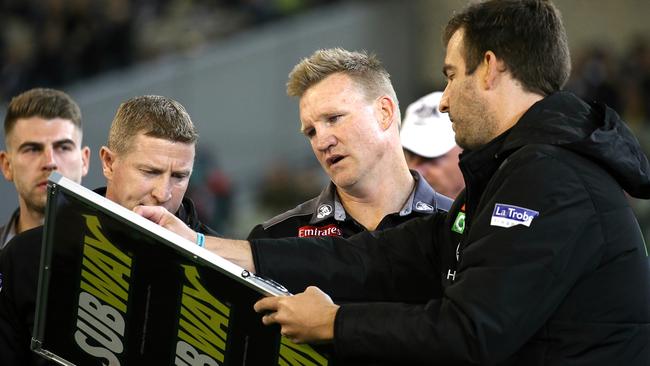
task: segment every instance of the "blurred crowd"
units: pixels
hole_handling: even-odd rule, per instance
[[[614,53],[611,49],[603,45],[597,45],[574,52],[572,76],[566,87],[586,100],[594,100],[604,102],[617,111],[629,124],[642,139],[647,140],[650,127],[650,39],[639,36],[633,40],[628,48],[619,54]],[[649,141],[643,141],[647,150]]]
[[[0,101],[6,101],[9,97],[34,86],[56,87],[103,72],[128,66],[135,62],[181,52],[192,52],[209,42],[257,24],[293,14],[312,7],[338,0],[143,0],[139,1],[117,0],[2,0],[0,6]]]
[[[613,52],[611,48],[601,45],[596,45],[574,52],[572,76],[566,87],[586,100],[593,100],[606,103],[617,111],[629,125],[635,133],[647,155],[650,155],[650,40],[644,36],[639,36],[632,40],[626,50],[619,54]],[[650,201],[632,199],[632,203],[645,236],[650,239]]]

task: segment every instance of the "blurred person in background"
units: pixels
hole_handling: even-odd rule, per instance
[[[208,225],[213,229],[221,233],[227,233],[231,226],[233,189],[230,179],[220,167],[217,157],[211,150],[199,148],[197,148],[193,171],[186,194],[195,204],[197,213],[200,220]]]
[[[620,114],[624,116],[625,112],[620,93],[620,80],[614,62],[613,52],[609,48],[594,46],[576,53],[575,60],[571,75],[565,88],[579,96],[586,101],[596,101],[605,103]]]
[[[14,97],[8,105],[4,123],[5,145],[6,150],[0,151],[0,166],[5,179],[13,183],[18,194],[19,208],[15,210],[8,222],[0,228],[0,252],[12,237],[22,232],[43,224],[47,192],[47,179],[51,172],[56,171],[77,183],[88,173],[90,150],[82,145],[82,118],[80,108],[72,98],[64,92],[52,89],[37,88],[29,90]]]
[[[387,71],[374,55],[335,48],[317,51],[296,65],[288,76],[287,95],[299,98],[301,128],[322,168],[331,180],[320,195],[255,227],[249,235],[248,239],[294,237],[337,236],[347,237],[365,230],[377,230],[395,226],[410,219],[450,209],[451,200],[435,192],[418,173],[409,171],[403,155],[399,138],[400,113],[397,99]]]
[[[456,145],[454,132],[447,113],[440,112],[439,105],[443,92],[434,92],[419,99],[407,107],[400,133],[401,141],[409,168],[418,171],[424,178],[436,191],[453,199],[464,189],[464,180],[458,164],[462,149]]]

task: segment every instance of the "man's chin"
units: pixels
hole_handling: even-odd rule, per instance
[[[349,176],[340,174],[338,175],[332,176],[331,179],[337,187],[345,189],[350,187],[356,183],[356,180]]]
[[[46,202],[44,198],[43,200],[35,201],[26,201],[26,205],[29,211],[35,212],[44,215],[46,206]]]

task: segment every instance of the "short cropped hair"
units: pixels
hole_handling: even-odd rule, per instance
[[[335,73],[342,73],[351,77],[361,88],[369,101],[387,93],[398,104],[397,97],[390,80],[390,76],[377,57],[373,54],[369,54],[365,51],[353,52],[338,48],[331,49],[321,49],[316,51],[310,56],[300,61],[289,74],[289,79],[287,83],[287,95],[294,97],[301,97],[312,86]]]
[[[463,28],[464,34],[463,51],[467,74],[472,74],[483,60],[485,52],[492,51],[498,58],[503,60],[512,76],[521,83],[525,90],[543,95],[547,95],[560,90],[568,79],[571,67],[569,51],[566,34],[558,9],[548,0],[490,0],[471,4],[461,12],[453,16],[448,23],[443,34],[443,42],[445,46],[456,31]]]
[[[35,88],[24,92],[12,98],[7,108],[4,123],[4,128],[5,140],[12,131],[18,119],[25,119],[33,117],[39,117],[45,119],[53,119],[57,118],[69,120],[81,131],[82,127],[82,118],[80,109],[76,102],[67,94],[59,90],[44,88]]]
[[[131,150],[134,137],[141,133],[147,136],[177,142],[191,144],[197,142],[198,136],[195,127],[184,107],[176,101],[163,96],[147,95],[132,98],[121,104],[116,113],[109,132],[108,143],[108,148],[117,153],[126,153]]]

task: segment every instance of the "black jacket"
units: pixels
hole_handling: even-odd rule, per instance
[[[5,366],[46,365],[55,364],[49,362],[30,350],[30,345],[34,319],[39,272],[40,258],[43,234],[43,226],[22,232],[10,240],[0,255],[0,365]],[[185,197],[176,215],[195,231],[211,235],[218,235],[214,231],[199,221],[193,202]],[[101,188],[94,191],[105,196],[105,188]]]
[[[272,218],[261,224],[255,226],[249,234],[248,239],[327,236],[339,236],[348,237],[367,229],[347,213],[338,199],[335,186],[331,181],[319,196],[307,201],[288,211]],[[436,192],[422,177],[418,172],[412,171],[416,184],[415,188],[409,199],[400,211],[386,215],[377,226],[377,231],[396,226],[413,218],[420,217],[439,211],[447,212],[451,206],[452,200],[447,197]]]
[[[600,104],[588,105],[569,93],[558,92],[533,105],[511,129],[479,150],[463,152],[460,162],[467,188],[457,199],[448,215],[438,214],[411,221],[394,230],[386,230],[373,235],[362,233],[347,240],[340,238],[265,240],[251,241],[257,271],[280,282],[298,275],[305,284],[315,282],[332,292],[343,283],[378,303],[343,304],[336,316],[334,346],[339,358],[346,360],[380,360],[389,364],[615,365],[650,365],[650,267],[641,232],[623,190],[636,197],[650,198],[649,163],[632,134],[614,111]],[[394,302],[401,296],[407,296],[421,288],[442,286],[442,296],[420,306]],[[418,280],[430,271],[438,273],[440,282],[428,284]],[[321,261],[337,273],[326,279],[318,268]],[[303,245],[307,239],[314,245]]]

